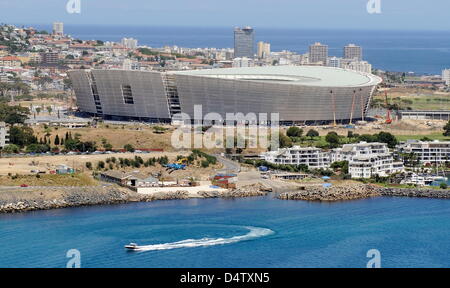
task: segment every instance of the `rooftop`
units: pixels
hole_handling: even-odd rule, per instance
[[[268,66],[264,67],[227,68],[215,69],[182,71],[170,72],[174,74],[188,75],[235,80],[250,81],[257,81],[282,83],[294,85],[322,87],[359,87],[370,86],[379,84],[382,80],[377,76],[370,74],[344,69],[330,67],[316,66]]]

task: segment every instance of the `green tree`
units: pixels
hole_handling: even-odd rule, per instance
[[[293,126],[295,127],[290,127],[287,131],[286,135],[289,137],[301,137],[303,134],[303,130],[301,128],[297,127]]]
[[[444,128],[444,132],[443,135],[447,137],[450,136],[450,121],[448,121],[448,123],[444,126],[443,130]]]
[[[18,106],[9,106],[8,104],[4,103],[0,103],[0,122],[6,122],[6,123],[11,125],[18,124],[22,124],[27,120],[30,113],[29,109],[24,107]]]
[[[45,153],[49,151],[50,151],[50,146],[49,146],[46,144],[32,144],[27,146],[26,151],[28,153]]]
[[[124,149],[128,152],[135,152],[135,148],[130,144],[126,144],[125,146],[124,144]]]
[[[377,135],[377,139],[379,142],[388,144],[389,149],[390,148],[395,148],[397,144],[398,146],[398,141],[396,137],[390,133],[386,132],[381,132]]]
[[[311,129],[307,132],[306,136],[311,138],[311,140],[314,138],[319,136],[319,132],[313,129]]]
[[[292,140],[287,136],[280,132],[279,137],[279,144],[280,148],[289,148],[293,146]]]
[[[201,163],[202,168],[208,168],[209,166],[209,162],[205,160],[204,159]]]
[[[18,145],[12,144],[8,144],[10,145],[7,145],[3,148],[2,152],[8,154],[12,154],[21,152],[20,151],[20,147]]]
[[[60,144],[60,140],[59,135],[56,135],[55,137],[54,144],[55,146],[59,146]]]
[[[105,162],[103,161],[99,161],[97,165],[97,170],[101,170],[105,168]]]
[[[31,127],[23,126],[12,126],[10,129],[10,142],[11,144],[15,144],[21,147],[27,146],[31,144],[35,144],[37,143],[37,139],[34,135],[34,131]]]
[[[326,135],[325,139],[328,144],[329,144],[330,148],[334,148],[338,147],[340,143],[340,139],[339,135],[335,132],[330,132]]]

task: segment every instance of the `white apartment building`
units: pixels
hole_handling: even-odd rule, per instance
[[[395,162],[391,153],[388,154],[383,154],[363,156],[357,156],[352,159],[349,163],[349,173],[351,176],[351,178],[371,178],[376,175],[383,177],[386,177],[392,174],[397,173],[404,171],[404,166],[402,162]]]
[[[62,36],[64,35],[64,24],[61,22],[54,22],[53,25],[53,27],[52,31],[53,35],[57,35]]]
[[[385,143],[370,143],[363,142],[356,144],[345,144],[342,148],[334,149],[331,153],[331,162],[344,161],[349,161],[349,173],[352,178],[370,178],[376,175],[383,177],[387,176],[391,174],[403,171],[404,167],[402,162],[396,162]]]
[[[254,60],[246,57],[241,57],[243,58],[237,58],[233,59],[232,67],[235,68],[252,67],[254,66]]]
[[[446,85],[449,86],[450,86],[450,69],[446,69],[442,71],[442,80],[445,81]]]
[[[342,58],[337,57],[333,56],[334,57],[329,57],[328,60],[328,65],[326,66],[337,68],[341,68],[341,62]]]
[[[368,73],[372,73],[372,65],[366,61],[352,61],[347,63],[343,62],[342,64],[342,68],[347,69],[348,69],[360,72]]]
[[[445,164],[446,162],[450,162],[450,141],[434,141],[430,142],[416,141],[407,141],[406,143],[398,146],[397,147],[398,152],[403,153],[413,153],[417,156],[417,160],[423,165],[432,164]]]
[[[295,146],[291,148],[284,148],[277,151],[273,151],[262,154],[262,158],[267,162],[279,165],[307,165],[309,169],[313,169],[328,168],[330,165],[330,156],[329,152],[326,152],[321,149],[313,147],[305,147]]]
[[[121,41],[121,45],[128,49],[136,49],[138,46],[138,40],[131,38],[123,38]]]
[[[0,148],[4,148],[7,144],[9,141],[9,129],[4,122],[0,122]]]
[[[402,162],[396,162],[385,143],[368,143],[362,142],[357,144],[346,144],[342,148],[334,149],[330,152],[325,151],[321,149],[313,147],[303,147],[295,146],[291,148],[286,148],[264,153],[261,158],[270,163],[281,165],[306,165],[311,169],[329,168],[331,163],[341,161],[349,161],[349,173],[352,178],[370,178],[376,175],[383,177],[387,176],[391,174],[404,171],[404,167]]]

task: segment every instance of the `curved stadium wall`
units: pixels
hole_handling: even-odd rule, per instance
[[[161,73],[155,72],[115,70],[75,70],[69,72],[77,99],[79,111],[107,118],[120,119],[137,119],[156,122],[170,122],[173,115],[181,111],[194,118],[194,105],[202,105],[202,113],[217,112],[225,119],[227,113],[279,113],[280,123],[315,123],[346,122],[363,118],[368,108],[374,91],[381,79],[373,75],[335,68],[308,66],[293,66],[288,68],[283,66],[267,67],[216,69]]]

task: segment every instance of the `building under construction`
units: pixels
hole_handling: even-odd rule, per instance
[[[341,123],[350,123],[364,118],[377,85],[383,80],[371,74],[330,67],[308,66],[271,66],[269,67],[258,67],[159,72],[116,70],[77,70],[69,72],[76,95],[79,110],[96,116],[117,119],[133,119],[156,122],[171,122],[174,116],[181,112],[194,118],[194,105],[201,105],[203,115],[212,112],[218,113],[226,120],[226,113],[263,114],[278,113],[281,124],[290,125],[299,125]]]

